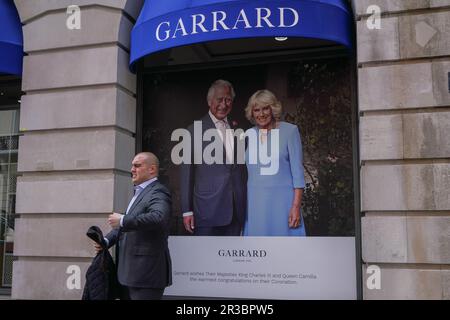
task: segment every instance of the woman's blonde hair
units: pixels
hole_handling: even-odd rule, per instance
[[[253,118],[252,113],[253,108],[257,105],[261,106],[265,106],[269,105],[271,107],[272,113],[273,118],[277,121],[281,120],[282,111],[282,107],[281,103],[271,91],[266,89],[262,90],[259,90],[252,95],[249,100],[246,108],[245,109],[245,116],[250,122],[254,124],[255,122]]]

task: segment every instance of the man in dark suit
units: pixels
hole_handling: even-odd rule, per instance
[[[134,185],[135,193],[129,204],[125,214],[114,213],[109,216],[108,222],[113,229],[105,238],[109,247],[116,245],[116,252],[118,271],[117,271],[119,283],[123,286],[121,292],[121,299],[142,300],[157,300],[162,298],[165,287],[171,285],[172,279],[171,260],[168,245],[169,223],[171,212],[171,195],[169,190],[158,181],[159,161],[153,153],[141,153],[136,155],[132,162],[132,178]],[[95,246],[97,251],[102,248]]]
[[[237,129],[228,117],[233,105],[235,94],[233,87],[230,82],[223,80],[217,80],[211,86],[207,95],[207,100],[209,107],[209,111],[200,121],[202,129],[202,137],[206,130],[212,129],[220,131],[221,142],[223,146],[223,161],[219,163],[208,164],[203,161],[203,152],[210,142],[203,141],[201,150],[191,150],[195,158],[195,151],[200,158],[201,162],[193,160],[189,163],[185,163],[180,166],[180,191],[181,209],[183,213],[183,221],[185,228],[189,233],[200,236],[240,236],[245,218],[246,204],[246,167],[242,160],[239,164],[236,157],[237,151],[236,139],[230,131],[225,129]],[[188,127],[191,137],[195,138],[194,131],[199,122]]]

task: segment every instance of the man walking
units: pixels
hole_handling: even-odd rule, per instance
[[[122,286],[121,299],[130,300],[158,300],[162,298],[165,288],[172,284],[171,267],[171,261],[168,246],[169,223],[171,212],[171,195],[169,190],[158,181],[159,161],[154,154],[145,152],[137,154],[132,161],[132,177],[135,193],[129,204],[125,214],[114,213],[109,216],[108,223],[114,229],[104,237],[110,247],[116,244],[116,253],[118,269],[117,273],[119,282]],[[99,245],[94,245],[97,251],[101,249]]]

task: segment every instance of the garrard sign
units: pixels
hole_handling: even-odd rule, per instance
[[[249,9],[241,8],[237,14],[235,10],[231,12],[223,11],[212,11],[208,13],[198,13],[192,14],[188,17],[180,17],[171,21],[163,21],[158,24],[155,34],[156,39],[161,42],[180,37],[190,36],[201,33],[224,31],[230,32],[256,28],[292,28],[298,25],[300,21],[300,15],[297,9],[289,7],[278,7],[274,9],[263,7]]]
[[[353,16],[347,5],[347,0],[166,0],[167,1],[145,1],[144,6],[132,32],[131,41],[130,68],[134,71],[136,62],[141,58],[156,52],[183,46],[214,41],[241,39],[286,37],[291,39],[298,38],[319,39],[336,43],[352,48],[352,36]]]
[[[267,256],[267,251],[265,250],[244,249],[221,249],[219,250],[218,251],[218,255],[222,257],[246,257],[246,258],[250,257],[254,257],[263,258]]]

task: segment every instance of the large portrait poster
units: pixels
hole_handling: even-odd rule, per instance
[[[352,133],[352,115],[349,61],[343,57],[303,61],[294,61],[165,72],[147,72],[144,76],[143,150],[154,152],[160,159],[160,180],[172,190],[173,217],[169,241],[173,270],[173,285],[166,289],[165,295],[185,297],[247,298],[270,299],[357,299],[356,271]],[[219,78],[232,84],[234,92],[210,87]],[[268,90],[278,103],[275,107],[267,94],[257,95],[255,104],[248,101],[260,90]],[[221,129],[221,118],[225,115],[225,126]],[[269,120],[276,124],[265,129]]]

